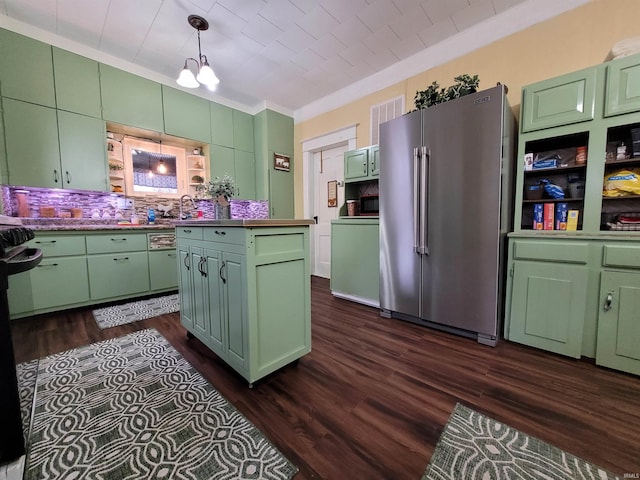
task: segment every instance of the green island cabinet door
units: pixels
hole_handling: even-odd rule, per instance
[[[522,132],[528,132],[563,125],[593,120],[595,113],[595,98],[597,75],[597,70],[594,66],[589,68],[526,86],[523,90],[522,99]]]
[[[3,97],[4,120],[6,151],[9,176],[8,180],[10,184],[21,186],[48,187],[63,188],[58,133],[57,113],[55,109]]]
[[[607,66],[607,77],[605,103],[605,116],[610,116],[640,111],[640,55],[634,55],[610,62]]]
[[[194,292],[192,270],[194,267],[191,256],[189,243],[177,242],[177,264],[179,287],[180,309],[181,324],[191,332],[194,327],[193,317],[194,315]]]
[[[192,278],[193,298],[193,316],[192,316],[194,332],[199,338],[206,339],[206,343],[211,349],[210,338],[210,325],[211,311],[210,299],[208,294],[209,284],[208,271],[216,272],[215,265],[207,265],[208,255],[201,246],[190,246],[191,263],[193,267],[191,271]]]
[[[345,181],[355,181],[366,180],[369,174],[369,147],[363,148],[351,151],[345,152],[344,157],[344,175]]]
[[[576,358],[580,358],[582,345],[587,292],[587,268],[582,265],[576,265],[547,262],[515,261],[512,268],[513,277],[509,320],[508,339],[513,341]]]
[[[9,183],[7,159],[6,152],[4,123],[2,111],[3,111],[2,104],[2,98],[0,95],[0,180],[4,185]]]
[[[234,146],[234,134],[233,113],[233,109],[229,107],[213,102],[210,102],[211,134],[211,144],[233,148]]]
[[[164,132],[168,134],[183,138],[195,140],[207,144],[211,143],[211,128],[210,105],[209,101],[200,97],[163,85],[162,87],[164,122]]]
[[[102,118],[102,107],[100,89],[99,62],[52,46],[56,101],[58,109],[81,114],[96,118]]]
[[[634,374],[640,375],[640,323],[637,318],[640,311],[640,272],[626,272],[603,270],[601,277],[600,300],[600,308],[598,318],[598,325],[596,359],[597,364]]]
[[[104,64],[100,64],[101,94],[104,120],[121,124],[160,132],[164,131],[162,92],[160,84]]]
[[[33,39],[4,29],[0,29],[0,94],[5,97],[29,102],[48,107],[56,107],[56,99],[54,85],[53,64],[51,46]]]
[[[104,122],[100,119],[58,110],[58,119],[60,154],[62,177],[64,188],[98,191],[109,191],[105,144],[106,133]]]
[[[224,346],[229,363],[235,368],[246,371],[248,367],[247,358],[247,352],[249,339],[248,332],[247,302],[246,293],[247,284],[246,275],[246,262],[245,255],[229,252],[222,252],[222,263],[219,277],[222,281],[220,290],[223,306],[223,327],[226,333]]]
[[[241,150],[250,152],[254,152],[254,133],[253,116],[247,113],[233,109],[232,111],[233,125],[233,134],[234,148],[237,150]]]

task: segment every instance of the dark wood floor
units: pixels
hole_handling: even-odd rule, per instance
[[[378,310],[331,297],[327,280],[312,278],[312,317],[313,351],[294,366],[289,366],[248,389],[246,382],[196,340],[188,340],[176,314],[165,315],[126,326],[99,331],[89,309],[17,320],[12,323],[18,363],[152,326],[162,333],[209,381],[251,421],[301,470],[294,479],[419,479],[427,465],[446,422],[457,401],[619,474],[640,472],[640,378],[595,366],[592,362],[572,360],[503,341],[495,348],[483,346],[473,341],[401,321],[380,318]]]

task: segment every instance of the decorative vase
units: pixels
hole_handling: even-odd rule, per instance
[[[214,202],[214,211],[216,220],[220,220],[229,219],[231,218],[230,210],[230,206],[228,203],[226,206],[221,204],[218,202]]]

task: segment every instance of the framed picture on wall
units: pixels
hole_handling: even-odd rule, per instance
[[[290,157],[282,154],[274,153],[274,169],[289,172],[290,170]]]

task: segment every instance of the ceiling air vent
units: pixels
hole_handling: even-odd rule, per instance
[[[405,113],[405,99],[403,95],[382,103],[371,107],[370,119],[371,131],[370,133],[371,145],[375,145],[379,143],[379,126],[380,124],[398,117]]]

